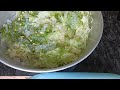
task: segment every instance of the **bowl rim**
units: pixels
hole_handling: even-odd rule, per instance
[[[102,20],[101,21],[102,24],[101,29],[102,29],[100,34],[99,39],[95,45],[91,50],[92,51],[90,51],[82,58],[70,63],[66,65],[51,69],[47,69],[46,70],[44,69],[39,70],[41,69],[28,69],[15,66],[8,63],[0,59],[0,62],[14,69],[26,72],[33,73],[46,73],[60,71],[66,69],[67,69],[76,65],[86,59],[96,48],[101,40],[102,37],[104,24],[102,12],[100,10],[99,12]]]

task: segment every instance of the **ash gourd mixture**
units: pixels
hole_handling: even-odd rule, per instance
[[[89,37],[89,34],[92,28],[91,23],[92,25],[93,20],[91,16],[91,12],[87,11],[17,11],[17,15],[16,19],[12,21],[8,20],[6,24],[4,24],[0,31],[0,36],[1,40],[0,41],[0,45],[3,45],[4,41],[7,45],[7,48],[6,53],[11,59],[15,61],[18,60],[18,62],[22,63],[26,66],[33,68],[44,69],[48,69],[57,67],[65,65],[70,63],[80,58],[80,56],[86,47],[87,41]]]

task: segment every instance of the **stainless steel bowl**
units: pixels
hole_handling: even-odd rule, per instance
[[[0,62],[1,62],[6,65],[15,69],[17,69],[23,71],[36,73],[40,73],[51,72],[63,70],[71,67],[79,63],[89,56],[94,50],[97,46],[101,39],[103,31],[103,17],[101,12],[99,11],[91,11],[93,19],[94,19],[93,26],[93,28],[91,32],[90,31],[89,39],[87,44],[87,48],[85,49],[83,53],[79,59],[71,63],[64,66],[62,66],[57,68],[49,69],[37,69],[27,68],[18,64],[17,64],[14,62],[8,59],[10,58],[5,56],[3,47],[0,47]],[[0,14],[0,22],[4,23],[3,22],[1,19],[3,18],[1,18],[3,14],[1,14],[1,11]],[[11,14],[6,13],[8,14],[3,13],[6,15],[10,16],[9,15]]]

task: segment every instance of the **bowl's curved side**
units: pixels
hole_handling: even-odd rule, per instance
[[[16,13],[16,11],[0,11],[0,27],[5,23],[7,22],[7,19],[9,19],[13,20]]]
[[[57,68],[40,70],[41,69],[34,69],[26,68],[16,65],[11,62],[7,61],[0,57],[0,62],[12,68],[23,71],[35,73],[40,73],[53,72],[63,70],[71,67],[79,63],[89,56],[95,49],[99,43],[101,39],[103,31],[103,17],[101,11],[92,11],[93,17],[94,18],[93,29],[91,33],[90,34],[90,38],[88,42],[89,43],[84,53],[82,54],[84,55],[81,55],[80,59],[73,62],[64,66],[59,67]]]

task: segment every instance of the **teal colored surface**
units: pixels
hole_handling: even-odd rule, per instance
[[[85,72],[87,73],[79,72],[55,72],[53,73],[49,73],[39,74],[32,77],[30,78],[33,79],[120,79],[120,75],[108,73],[89,73]]]

